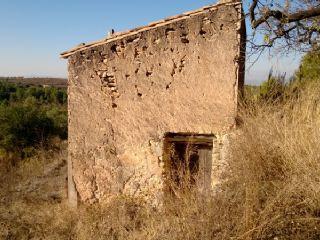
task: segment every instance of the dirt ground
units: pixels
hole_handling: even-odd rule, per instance
[[[40,228],[47,228],[48,224],[50,225],[54,219],[57,212],[66,209],[67,191],[67,158],[66,143],[63,143],[59,149],[57,148],[53,150],[45,151],[40,151],[34,156],[28,159],[19,162],[14,166],[1,172],[0,183],[0,239],[48,239],[38,235]]]

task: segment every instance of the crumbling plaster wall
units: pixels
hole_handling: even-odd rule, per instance
[[[145,195],[152,198],[161,194],[162,182],[162,138],[165,132],[223,133],[234,127],[236,113],[238,84],[239,78],[240,38],[241,32],[239,18],[240,8],[227,5],[213,11],[206,11],[195,16],[185,18],[102,45],[78,52],[69,57],[69,155],[73,168],[73,178],[81,201],[94,202],[118,193]]]

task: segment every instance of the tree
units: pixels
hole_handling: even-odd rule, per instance
[[[249,0],[249,8],[248,12],[252,29],[254,30],[252,38],[249,39],[251,50],[254,52],[260,51],[266,48],[269,48],[277,46],[283,50],[290,50],[294,49],[303,50],[309,50],[319,45],[320,25],[320,0]],[[258,37],[257,33],[261,33],[263,37],[262,41]]]
[[[296,74],[296,80],[304,81],[317,80],[319,79],[320,73],[320,51],[311,51],[308,53],[302,58],[301,63],[299,69]]]

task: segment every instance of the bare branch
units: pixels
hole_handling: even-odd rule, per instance
[[[277,51],[289,50],[291,49],[300,50],[307,49],[315,45],[319,45],[320,37],[320,0],[288,0],[284,1],[268,0],[249,0],[250,4],[250,7],[247,14],[250,18],[251,26],[254,31],[249,43],[254,51],[263,50],[269,48],[279,47]],[[257,38],[253,37],[257,34]],[[258,41],[253,41],[254,39]]]
[[[256,8],[257,4],[256,0],[252,1],[256,3],[251,6],[252,7],[253,7],[250,11],[251,20],[252,28],[256,28],[260,26],[261,24],[266,22],[268,19],[272,17],[282,22],[289,23],[295,22],[314,17],[320,16],[320,7],[312,9],[300,11],[295,13],[289,14],[287,14],[279,10],[273,10],[267,9],[262,15],[259,19],[256,20],[255,17],[254,9]]]

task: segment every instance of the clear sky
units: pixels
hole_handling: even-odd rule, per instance
[[[67,77],[67,61],[59,58],[60,53],[71,48],[80,43],[98,40],[105,37],[109,29],[120,31],[143,25],[153,21],[211,4],[216,0],[112,0],[0,0],[0,76],[36,76]],[[290,76],[297,67],[300,58],[291,56],[286,59],[264,56],[247,72],[246,83],[258,83],[265,79],[271,67],[276,71],[285,72]]]

